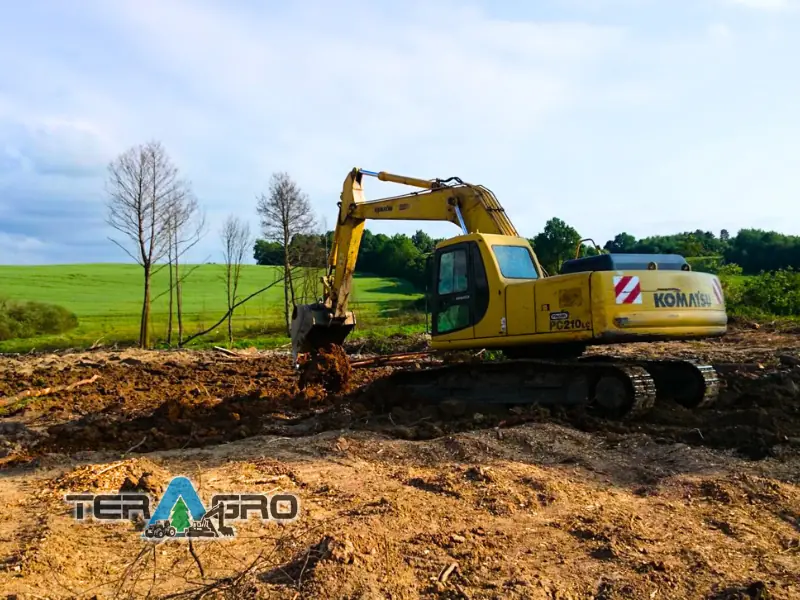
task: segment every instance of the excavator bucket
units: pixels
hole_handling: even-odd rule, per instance
[[[327,306],[320,304],[296,305],[293,314],[291,329],[292,354],[295,362],[299,353],[310,352],[329,344],[341,345],[355,326],[356,322],[355,315],[349,311],[344,319],[337,319],[333,317],[331,310]]]

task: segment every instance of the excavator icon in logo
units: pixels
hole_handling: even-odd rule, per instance
[[[235,536],[235,529],[226,523],[227,521],[246,520],[251,512],[257,513],[262,520],[292,521],[297,517],[299,510],[298,498],[292,494],[282,494],[269,497],[264,494],[218,494],[213,496],[210,509],[206,510],[191,481],[187,477],[180,476],[172,479],[146,526],[142,534],[142,538],[149,541],[161,541],[166,539],[197,538],[231,538]]]

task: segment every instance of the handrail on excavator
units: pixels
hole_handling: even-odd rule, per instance
[[[577,243],[576,250],[575,259],[580,258],[580,252],[582,248],[584,242],[590,241],[595,247],[599,254],[605,253],[605,250],[600,247],[592,238],[583,238]]]

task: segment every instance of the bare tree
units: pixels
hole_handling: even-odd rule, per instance
[[[180,274],[180,257],[197,244],[204,236],[206,224],[205,213],[200,211],[198,201],[187,187],[181,193],[176,195],[170,209],[168,217],[170,268],[170,328],[172,323],[172,292],[174,288],[175,304],[177,311],[178,342],[181,343],[183,338],[183,322],[182,285],[186,278]],[[171,330],[167,337],[171,339]]]
[[[281,244],[284,257],[283,271],[284,291],[284,314],[287,335],[290,335],[290,307],[294,307],[295,301],[292,274],[293,259],[291,241],[295,235],[308,233],[314,228],[315,220],[308,197],[285,171],[272,174],[268,196],[262,193],[258,199],[257,208],[265,238]]]
[[[232,322],[234,309],[239,296],[237,296],[242,265],[252,243],[252,239],[249,224],[230,214],[220,230],[220,235],[223,246],[223,255],[225,267],[225,275],[227,306],[228,311],[227,316],[228,341],[229,345],[233,345],[233,335]]]
[[[170,242],[168,245],[168,252],[167,256],[169,268],[169,287],[168,291],[169,295],[168,316],[167,335],[167,345],[171,347],[172,341],[174,310],[174,295],[173,290],[174,290],[173,267],[172,267],[174,259],[172,253],[173,247],[171,241],[171,236],[168,232],[170,236]]]
[[[144,288],[139,339],[139,345],[144,348],[149,346],[150,340],[149,334],[151,283],[152,267],[169,254],[169,218],[176,200],[187,192],[187,184],[179,179],[177,170],[160,142],[152,141],[145,144],[131,147],[109,164],[107,215],[107,223],[122,234],[130,244],[131,250],[120,241],[109,238],[142,267]]]
[[[317,301],[321,294],[321,278],[325,271],[327,261],[326,242],[325,234],[319,234],[296,235],[290,244],[293,266],[303,267],[294,285],[296,295],[301,303],[312,303]]]

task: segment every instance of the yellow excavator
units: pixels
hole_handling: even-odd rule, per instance
[[[469,184],[457,178],[427,180],[354,168],[345,179],[320,302],[294,307],[291,333],[293,357],[333,344],[342,345],[357,321],[348,307],[360,243],[366,219],[450,221],[461,228],[462,234],[439,243],[433,252],[430,302],[432,323],[430,347],[435,351],[501,349],[508,360],[460,363],[419,370],[398,370],[389,377],[389,390],[431,401],[447,397],[482,403],[533,403],[570,406],[585,405],[612,419],[648,411],[658,397],[669,397],[690,409],[712,404],[718,392],[718,379],[712,367],[688,360],[583,355],[588,346],[638,342],[702,339],[724,335],[727,321],[722,287],[716,275],[694,272],[683,256],[671,254],[628,254],[606,253],[564,261],[558,274],[546,274],[528,241],[520,236],[493,192],[481,185]],[[420,188],[412,193],[368,201],[363,194],[364,176]]]

